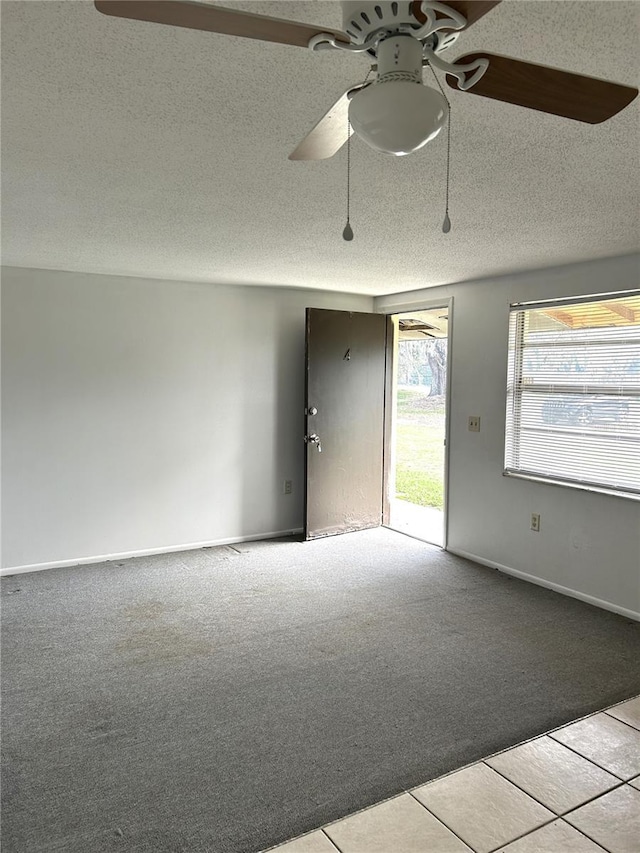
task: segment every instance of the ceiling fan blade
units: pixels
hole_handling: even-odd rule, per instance
[[[318,160],[330,158],[345,144],[353,131],[348,121],[349,95],[365,87],[358,85],[348,89],[334,104],[300,143],[289,156],[289,160]]]
[[[489,12],[502,1],[500,0],[444,0],[447,6],[460,13],[466,18],[467,22],[464,28],[465,30]],[[426,23],[426,17],[421,9],[421,0],[415,0],[412,4],[412,12],[415,18],[421,23]]]
[[[99,12],[107,15],[141,21],[151,22],[291,45],[307,48],[310,39],[321,32],[335,35],[338,40],[349,43],[349,37],[340,31],[293,21],[268,17],[190,0],[94,0],[94,5]]]
[[[489,66],[480,80],[467,91],[471,93],[540,111],[592,124],[600,123],[610,118],[626,107],[638,95],[638,90],[632,87],[489,53],[471,53],[456,59],[456,62],[465,62],[484,57],[489,60]],[[458,80],[447,74],[447,82],[451,88],[458,89]]]
[[[446,5],[463,15],[467,19],[467,23],[464,29],[468,28],[477,21],[489,12],[501,2],[501,0],[445,0]]]

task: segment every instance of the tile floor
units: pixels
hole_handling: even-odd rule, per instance
[[[640,853],[640,696],[526,742],[272,849],[281,853],[467,853],[599,853]]]

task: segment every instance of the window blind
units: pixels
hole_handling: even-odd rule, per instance
[[[510,317],[505,457],[505,473],[604,490],[640,498],[640,291],[621,296],[539,303],[534,307],[512,306]]]

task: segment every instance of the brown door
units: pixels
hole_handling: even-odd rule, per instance
[[[306,339],[306,388],[305,411],[306,434],[305,471],[305,538],[310,539],[380,526],[383,517],[385,408],[385,369],[388,319],[385,315],[307,308]]]

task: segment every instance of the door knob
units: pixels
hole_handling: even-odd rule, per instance
[[[318,450],[318,452],[322,452],[320,436],[314,433],[309,435],[305,436],[305,443],[312,444],[316,446]]]

